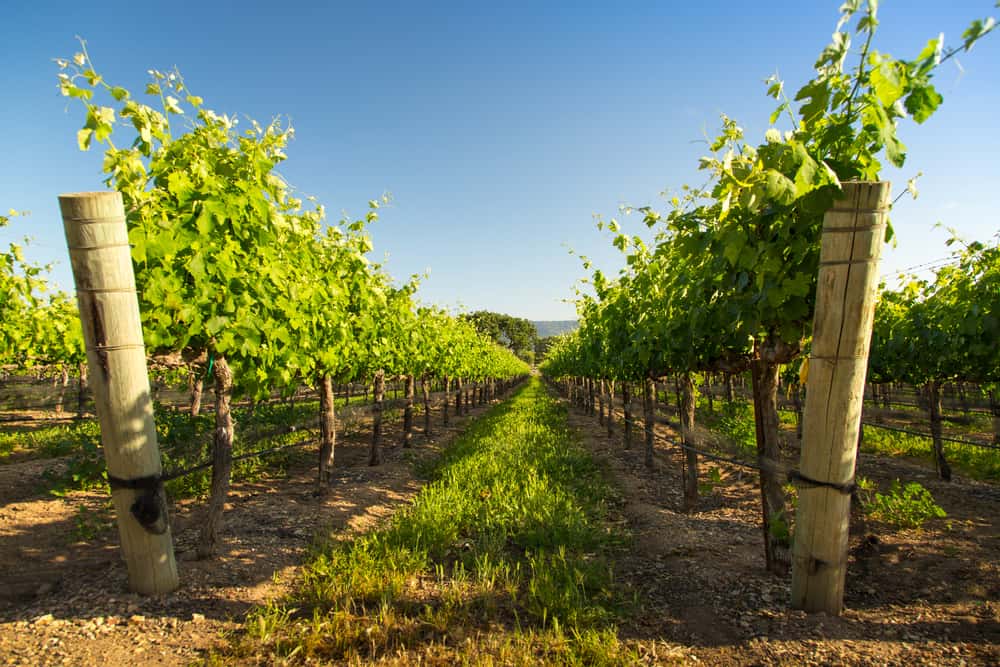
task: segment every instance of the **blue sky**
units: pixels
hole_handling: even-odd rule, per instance
[[[563,319],[575,316],[568,299],[583,271],[568,246],[611,271],[621,264],[607,234],[594,229],[592,215],[615,216],[619,204],[659,204],[661,191],[704,182],[695,165],[723,112],[740,121],[751,141],[761,140],[772,105],[761,81],[777,71],[792,90],[807,79],[836,22],[838,1],[598,3],[188,3],[8,2],[0,12],[0,63],[4,88],[0,208],[32,211],[0,234],[0,244],[31,233],[30,259],[56,263],[54,278],[64,287],[72,286],[55,196],[62,192],[102,189],[99,149],[81,154],[74,144],[82,110],[57,95],[54,57],[73,55],[80,34],[105,79],[138,92],[146,84],[146,70],[179,67],[191,89],[216,111],[243,114],[264,122],[278,115],[290,118],[297,132],[281,172],[301,193],[315,195],[335,218],[341,210],[362,215],[367,200],[391,192],[392,201],[373,230],[377,259],[388,253],[388,268],[397,278],[430,270],[420,298],[441,305],[501,311],[534,319]],[[939,220],[969,239],[989,239],[1000,227],[993,198],[1000,183],[1000,37],[992,35],[937,76],[945,105],[925,126],[905,125],[900,134],[910,153],[905,169],[886,173],[898,192],[910,176],[923,171],[917,201],[902,200],[892,215],[899,245],[885,250],[885,272],[944,258],[947,232],[933,227]],[[885,0],[877,48],[907,58],[941,31],[952,45],[971,19],[998,14],[991,1]]]

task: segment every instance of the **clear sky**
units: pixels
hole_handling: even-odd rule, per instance
[[[615,216],[619,204],[659,204],[661,191],[704,182],[696,163],[723,112],[740,121],[750,141],[761,141],[772,106],[761,81],[777,71],[792,91],[805,81],[836,23],[839,0],[557,3],[220,2],[120,3],[4,0],[0,9],[3,157],[0,161],[0,208],[32,211],[0,233],[2,245],[27,233],[33,236],[30,259],[56,263],[54,278],[64,288],[72,287],[56,198],[62,192],[102,189],[101,151],[78,152],[74,137],[84,118],[80,107],[58,96],[53,58],[73,56],[81,35],[104,78],[138,93],[146,82],[146,70],[179,67],[191,89],[217,112],[244,114],[262,121],[289,116],[297,132],[280,172],[302,193],[316,196],[335,218],[341,210],[362,215],[367,201],[388,191],[393,201],[373,230],[377,259],[388,253],[388,268],[397,278],[430,270],[420,294],[425,302],[495,310],[533,319],[574,318],[568,299],[583,271],[568,246],[612,271],[621,264],[607,234],[594,229],[592,215]],[[937,76],[944,107],[922,127],[907,122],[899,134],[910,150],[905,170],[886,173],[898,192],[912,174],[923,172],[918,200],[900,202],[893,215],[899,246],[886,252],[885,272],[944,258],[947,232],[933,229],[936,221],[955,228],[967,239],[987,240],[1000,229],[995,199],[1000,177],[1000,35],[992,35]],[[970,20],[998,14],[993,0],[883,0],[878,49],[909,58],[940,32],[954,45]]]

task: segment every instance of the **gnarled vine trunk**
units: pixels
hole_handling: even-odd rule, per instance
[[[56,413],[62,413],[64,409],[64,404],[67,388],[69,384],[69,369],[64,363],[61,367],[60,374],[58,377],[58,382],[59,390],[56,408]]]
[[[234,428],[231,410],[231,399],[233,383],[233,375],[224,356],[214,358],[213,375],[215,386],[215,428],[213,438],[213,455],[212,476],[207,515],[202,525],[197,552],[198,558],[208,558],[214,555],[219,545],[223,511],[227,499],[231,478]]]
[[[424,422],[424,438],[430,438],[432,434],[431,427],[431,413],[430,390],[430,381],[425,377],[421,377],[421,384],[423,404]]]
[[[989,401],[992,418],[994,435],[993,436],[993,444],[1000,445],[1000,402],[997,398],[995,390],[989,390]]]
[[[631,392],[630,383],[626,381],[622,385],[623,419],[623,437],[625,449],[630,449],[632,436],[632,413]]]
[[[796,434],[800,444],[803,436],[803,406],[802,395],[803,387],[798,383],[794,383],[791,387],[793,405],[796,416]]]
[[[605,404],[606,390],[605,386],[606,382],[602,377],[598,382],[597,390],[598,414],[598,422],[600,425],[604,425],[605,413]]]
[[[679,381],[681,390],[679,403],[680,411],[680,421],[682,441],[685,447],[685,465],[683,471],[684,495],[684,511],[692,511],[696,508],[698,499],[698,478],[699,474],[697,453],[692,449],[695,445],[694,431],[695,415],[695,404],[694,385],[690,373],[682,373]]]
[[[790,522],[785,506],[783,482],[777,471],[781,459],[780,444],[778,439],[779,427],[777,407],[777,392],[780,366],[778,362],[757,358],[751,362],[757,449],[762,468],[760,475],[760,485],[762,504],[762,529],[764,534],[766,567],[769,571],[779,574],[787,573],[791,565],[790,542]]]
[[[942,438],[942,421],[941,408],[940,385],[939,381],[929,381],[924,387],[928,407],[936,468],[940,478],[945,481],[950,481],[952,476],[951,469],[945,457]]]
[[[607,391],[606,397],[607,411],[606,418],[607,434],[609,438],[613,437],[614,429],[614,390],[615,384],[614,380],[608,380],[606,385]]]
[[[654,395],[656,391],[656,385],[652,378],[647,378],[644,380],[643,391],[644,431],[645,439],[645,465],[651,468],[654,464],[654,429],[655,425],[654,400]]]
[[[77,419],[83,419],[85,415],[85,411],[88,394],[88,368],[85,362],[78,363],[78,376],[79,380],[77,402]]]
[[[970,414],[971,408],[968,396],[968,394],[965,382],[957,382],[957,390],[962,411],[967,420],[970,418]]]
[[[329,374],[321,374],[317,381],[320,401],[320,439],[318,489],[322,493],[329,489],[333,471],[336,433],[335,408],[335,400],[332,379]]]
[[[369,461],[370,466],[380,465],[383,460],[381,448],[383,406],[385,387],[385,375],[384,370],[378,370],[375,374],[373,385],[373,401],[372,412],[373,416],[372,437],[370,448]]]
[[[445,426],[449,426],[449,395],[451,383],[451,379],[446,375],[443,380],[443,393],[444,395],[442,409],[442,421]]]
[[[201,406],[203,398],[204,382],[204,377],[201,375],[196,375],[193,381],[191,395],[190,414],[192,417],[196,417],[200,415]]]
[[[675,399],[678,409],[678,413],[680,413],[681,407],[681,380],[679,375],[675,373],[674,378]],[[664,388],[664,402],[665,406],[669,407],[668,394],[667,388],[665,383]]]
[[[413,416],[413,410],[415,391],[415,377],[411,374],[405,376],[405,389],[404,393],[405,399],[405,404],[403,416],[403,429],[402,446],[405,448],[410,448],[412,444]]]

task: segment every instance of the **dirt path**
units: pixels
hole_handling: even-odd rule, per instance
[[[889,665],[1000,665],[1000,488],[964,479],[945,485],[924,468],[896,460],[864,456],[859,471],[885,488],[892,478],[921,481],[950,515],[947,520],[933,520],[922,530],[897,530],[883,525],[854,525],[846,602],[848,609],[840,618],[789,611],[789,579],[765,574],[757,479],[728,464],[701,462],[702,475],[717,467],[723,482],[701,497],[698,512],[682,514],[681,454],[657,443],[655,471],[642,465],[641,434],[636,432],[631,452],[623,449],[620,420],[611,439],[593,417],[570,407],[570,423],[583,435],[585,443],[605,465],[623,495],[620,508],[635,539],[628,555],[616,565],[617,576],[636,592],[641,611],[620,631],[656,663],[676,660],[714,665]],[[658,434],[674,436],[667,426],[659,425]]]
[[[434,456],[486,408],[480,407],[444,428],[435,413],[435,436],[428,442],[417,430],[412,451],[387,447],[385,465],[367,467],[367,432],[337,441],[337,476],[330,495],[315,497],[315,452],[308,448],[286,477],[250,482],[235,482],[227,506],[225,540],[220,557],[200,562],[193,558],[205,502],[196,500],[177,501],[171,511],[182,588],[170,596],[142,597],[128,593],[126,572],[120,558],[115,530],[107,527],[87,542],[72,542],[79,505],[98,513],[108,500],[105,494],[79,492],[62,501],[39,491],[40,473],[54,461],[31,461],[0,466],[0,665],[125,665],[141,660],[144,665],[186,665],[219,641],[220,633],[238,628],[248,609],[286,593],[314,540],[369,528],[412,498],[422,483],[413,470],[417,461]],[[399,423],[386,424],[385,443],[399,442]]]

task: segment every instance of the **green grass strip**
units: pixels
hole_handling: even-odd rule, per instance
[[[610,526],[607,504],[615,495],[598,466],[567,426],[565,409],[546,392],[538,379],[533,379],[512,398],[477,421],[447,449],[430,471],[431,479],[409,507],[399,511],[379,530],[323,548],[305,568],[300,587],[291,600],[261,609],[248,618],[246,632],[229,654],[212,658],[220,664],[239,657],[256,662],[356,661],[381,659],[402,664],[425,661],[447,664],[632,664],[636,658],[617,641],[615,622],[620,612],[611,565],[613,554],[624,547],[625,537]]]

